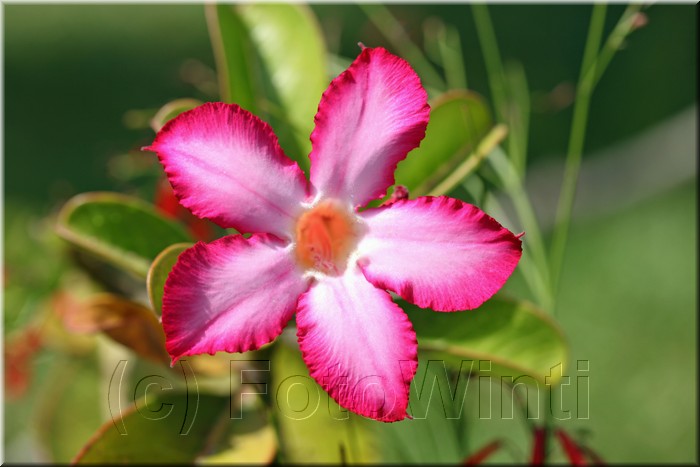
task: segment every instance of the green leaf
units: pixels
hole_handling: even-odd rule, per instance
[[[454,169],[473,150],[492,127],[491,115],[483,99],[473,92],[460,90],[447,92],[431,102],[431,114],[425,137],[418,148],[411,152],[405,160],[399,163],[395,173],[396,183],[408,187],[411,197],[425,195]]]
[[[120,420],[106,422],[93,436],[74,459],[74,463],[129,463],[142,462],[175,463],[192,463],[212,444],[212,438],[219,434],[216,430],[218,425],[237,422],[230,420],[228,406],[231,397],[202,394],[192,394],[178,393],[171,390],[151,390],[146,398],[138,400],[130,409],[125,410]]]
[[[311,462],[338,463],[378,462],[376,448],[372,446],[368,426],[376,422],[367,420],[340,407],[311,377],[294,339],[294,344],[285,342],[275,346],[271,359],[272,385],[276,393],[271,395],[276,404],[279,434],[281,443],[283,461],[293,463],[307,463]]]
[[[325,43],[319,26],[309,7],[297,4],[242,4],[237,6],[229,5],[208,6],[207,14],[219,72],[223,100],[233,102],[269,121],[276,133],[285,152],[305,170],[309,167],[308,155],[311,149],[309,137],[314,125],[313,119],[321,96],[328,84]]]
[[[216,62],[220,93],[220,97],[224,102],[237,104],[252,113],[257,114],[255,79],[253,73],[254,54],[247,30],[242,20],[230,4],[207,4],[205,8],[208,27]]]
[[[275,431],[269,421],[267,414],[259,407],[243,408],[240,420],[229,422],[228,431],[206,455],[197,459],[197,464],[225,464],[229,465],[238,463],[251,464],[268,464],[272,463],[277,452],[278,443]]]
[[[455,396],[456,402],[451,404],[451,397],[460,393],[469,375],[461,375],[461,380],[457,380],[459,385],[450,392],[450,384],[455,384],[447,377],[446,366],[439,362],[428,362],[424,354],[419,354],[419,362],[416,375],[411,383],[409,412],[413,418],[394,423],[375,423],[369,428],[378,441],[384,463],[442,463],[459,464],[466,452],[462,434],[469,420],[465,415],[466,408],[459,407],[467,404],[461,397]]]
[[[469,184],[469,176],[482,167],[482,162],[486,159],[498,149],[498,145],[502,142],[506,135],[508,130],[506,126],[502,124],[497,124],[487,133],[473,151],[438,184],[432,188],[428,194],[434,196],[438,196],[450,193],[461,185],[463,188]]]
[[[273,127],[280,138],[280,143],[290,157],[298,161],[303,169],[308,169],[309,165],[308,157],[311,147],[309,137],[314,125],[314,119],[321,96],[329,82],[327,75],[326,50],[321,28],[309,7],[301,4],[282,4],[244,3],[237,8],[251,34],[251,39],[258,52],[265,79],[271,85],[266,94],[267,104],[266,108],[273,118]]]
[[[182,226],[163,217],[149,204],[136,198],[114,193],[86,193],[75,196],[65,204],[58,216],[57,234],[72,244],[114,265],[129,271],[138,276],[145,278],[152,262],[161,251],[172,244],[191,241]]]
[[[482,360],[491,362],[491,373],[516,378],[523,375],[532,377],[539,382],[544,382],[551,369],[562,363],[566,369],[568,354],[568,344],[559,326],[546,314],[527,302],[494,297],[475,310],[450,313],[439,313],[421,309],[404,301],[400,303],[410,318],[418,338],[419,348],[433,358],[444,359],[447,364],[458,369],[462,360]],[[557,371],[551,374],[550,384],[556,384]]]
[[[192,109],[202,104],[202,102],[196,99],[188,98],[184,98],[178,99],[169,102],[160,108],[150,121],[151,128],[156,132],[157,132],[170,120],[179,115],[179,114]]]
[[[152,306],[157,315],[162,315],[162,301],[164,290],[164,286],[169,273],[172,269],[181,253],[193,245],[190,243],[180,243],[169,246],[156,257],[150,267],[147,276],[147,287],[149,299]]]
[[[43,383],[44,387],[36,411],[37,418],[35,422],[39,439],[47,451],[52,461],[56,463],[68,463],[92,432],[103,423],[102,410],[103,402],[100,389],[100,374],[96,358],[80,358],[56,356],[51,363],[50,373]]]

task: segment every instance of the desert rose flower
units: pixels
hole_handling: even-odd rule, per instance
[[[424,137],[430,110],[422,83],[407,62],[381,48],[364,48],[349,68],[332,81],[320,101],[312,135],[310,182],[297,165],[285,156],[270,126],[235,104],[209,103],[184,113],[164,125],[148,150],[156,152],[180,202],[196,215],[252,236],[230,235],[208,243],[198,243],[181,254],[165,285],[162,320],[172,361],[191,354],[252,351],[275,339],[295,314],[299,345],[311,375],[340,405],[362,415],[384,421],[405,419],[410,383],[417,369],[417,341],[412,325],[401,308],[393,302],[388,290],[419,306],[443,312],[476,308],[502,287],[521,258],[521,240],[476,207],[448,197],[403,198],[382,207],[357,211],[371,200],[383,197],[394,181],[394,168]]]

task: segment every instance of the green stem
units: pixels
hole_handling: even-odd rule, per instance
[[[532,260],[529,247],[526,243],[522,253],[522,257],[518,264],[518,271],[521,275],[532,295],[531,299],[543,309],[549,309],[550,300],[548,287],[549,285],[540,274],[539,270]],[[497,197],[493,196],[488,197],[489,192],[485,189],[483,195],[477,205],[487,208],[488,212],[492,214],[498,214],[494,217],[501,219],[502,224],[508,217]],[[462,186],[475,200],[481,198],[476,192],[463,181]]]
[[[598,54],[605,16],[605,4],[596,4],[594,8],[579,79],[564,176],[557,211],[551,248],[550,264],[552,275],[552,289],[555,295],[558,288],[573,208],[585,137],[586,125],[591,96],[596,86],[615,54],[620,48],[624,40],[635,28],[636,16],[642,7],[641,3],[628,6]]]
[[[536,303],[546,310],[551,310],[553,305],[551,295],[548,288],[548,284],[531,258],[530,248],[524,248],[519,265],[520,271],[528,287],[535,298]]]
[[[546,255],[546,250],[532,206],[522,185],[522,179],[524,175],[527,140],[527,118],[526,114],[529,110],[529,100],[524,72],[519,68],[509,75],[513,78],[513,90],[520,99],[515,103],[522,105],[525,101],[527,109],[520,109],[520,115],[517,111],[509,112],[508,88],[504,69],[499,51],[496,37],[487,6],[483,4],[473,4],[472,8],[478,37],[481,46],[497,117],[500,122],[507,122],[513,131],[508,139],[508,143],[510,159],[501,153],[490,163],[498,173],[515,206],[519,219],[526,233],[524,244],[524,259],[527,263],[522,272],[528,275],[526,280],[530,289],[542,308],[550,311],[552,304],[551,293],[549,289],[549,265]],[[529,277],[534,272],[537,277]]]
[[[521,180],[512,163],[500,148],[495,148],[488,160],[502,182],[505,190],[512,201],[522,226],[525,231],[524,246],[529,249],[533,261],[544,283],[550,284],[549,270],[543,238],[529,197],[522,184]],[[538,304],[547,311],[551,311],[553,303],[551,289],[547,288],[546,298]]]
[[[458,185],[463,180],[477,169],[481,163],[507,135],[508,130],[505,125],[500,124],[495,126],[481,141],[474,151],[453,171],[438,185],[429,192],[429,196],[438,196],[446,194]]]
[[[486,4],[473,4],[472,9],[475,21],[477,35],[484,56],[484,60],[497,115],[500,121],[506,122],[505,113],[506,105],[507,101],[504,80],[504,72],[495,34],[488,10]]]
[[[478,39],[481,46],[495,109],[497,120],[507,124],[511,130],[508,140],[508,153],[513,162],[520,177],[524,177],[526,159],[527,131],[527,112],[529,112],[529,99],[524,71],[520,68],[511,70],[507,75],[501,58],[495,33],[486,4],[473,4],[472,7]]]
[[[621,47],[625,39],[635,28],[635,24],[637,16],[643,5],[640,3],[629,5],[626,9],[621,18],[611,33],[597,58],[594,69],[588,70],[595,73],[595,77],[593,87],[597,85],[607,67],[616,53]]]
[[[506,86],[509,93],[508,110],[509,125],[511,132],[508,142],[508,152],[520,177],[524,178],[526,169],[526,165],[529,125],[530,107],[530,99],[527,80],[524,69],[520,63],[510,63],[506,66],[505,73]]]
[[[399,53],[404,58],[415,68],[417,73],[424,81],[426,85],[442,91],[446,90],[446,85],[443,79],[420,49],[410,38],[400,23],[392,14],[387,7],[380,4],[359,4],[359,6],[378,30],[388,39],[391,44]]]
[[[449,89],[467,89],[468,87],[465,64],[464,64],[459,32],[451,25],[446,25],[443,30],[444,36],[439,38],[437,42]]]
[[[606,12],[606,4],[594,5],[580,73],[579,82],[577,89],[564,175],[558,204],[551,248],[550,265],[552,281],[552,292],[556,295],[563,258],[573,206],[585,137],[585,133],[591,95],[595,82],[595,74],[596,58],[601,42]]]

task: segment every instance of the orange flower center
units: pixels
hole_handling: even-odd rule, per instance
[[[341,274],[345,268],[349,256],[356,244],[358,237],[358,228],[351,212],[333,200],[326,200],[301,215],[296,224],[296,254],[298,262],[305,268],[312,269],[331,275]]]

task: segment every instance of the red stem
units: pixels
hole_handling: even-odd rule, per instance
[[[543,465],[545,457],[546,445],[547,429],[544,427],[537,427],[534,432],[534,442],[532,458],[531,465]]]
[[[562,430],[558,429],[556,433],[564,450],[572,465],[579,466],[586,465],[585,457],[583,453],[577,444]]]
[[[464,461],[463,465],[477,465],[483,462],[487,458],[501,447],[501,440],[497,440],[490,443],[471,455]]]

